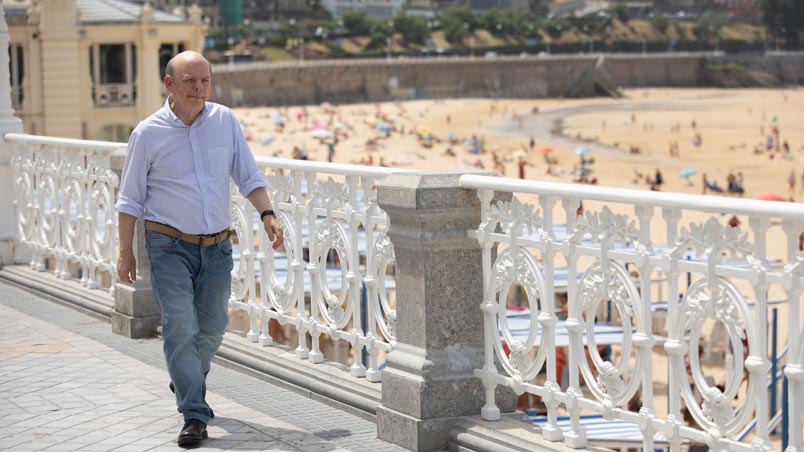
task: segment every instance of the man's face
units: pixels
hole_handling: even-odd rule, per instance
[[[166,80],[167,87],[173,96],[174,106],[180,109],[193,110],[200,111],[209,97],[210,93],[211,80],[210,69],[207,63],[200,59],[194,59],[187,61],[180,61],[176,66],[174,72],[174,77],[167,76],[171,80]]]

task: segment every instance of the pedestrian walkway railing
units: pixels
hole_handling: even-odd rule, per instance
[[[17,134],[6,134],[4,139],[14,143],[15,149],[11,164],[14,178],[14,192],[19,240],[31,250],[30,266],[40,271],[51,269],[57,277],[64,279],[76,278],[85,286],[92,289],[100,288],[113,292],[116,278],[117,228],[117,216],[114,209],[119,181],[111,165],[111,154],[125,145],[118,143],[69,139]]]
[[[769,294],[781,295],[785,301],[776,305],[787,319],[777,343],[789,346],[783,373],[790,385],[790,396],[785,404],[791,450],[802,450],[801,426],[804,397],[804,343],[801,316],[804,258],[799,245],[799,235],[804,229],[804,205],[516,180],[467,174],[459,179],[462,186],[476,189],[481,202],[481,225],[472,233],[482,247],[485,327],[485,365],[475,373],[484,383],[486,398],[481,417],[490,421],[501,418],[495,403],[495,386],[510,386],[517,394],[532,394],[543,399],[547,416],[542,435],[552,441],[563,440],[572,447],[584,447],[587,442],[581,413],[597,413],[606,419],[632,423],[640,427],[644,450],[654,450],[656,437],[663,437],[675,452],[686,444],[703,443],[713,450],[774,450],[769,437],[776,395],[767,389],[776,382],[777,350],[769,350],[768,328]],[[619,323],[623,333],[622,343],[613,349],[596,345],[595,324],[607,320]],[[717,329],[724,331],[723,358],[713,366],[702,362],[703,350]],[[558,300],[553,287],[554,273],[563,267],[580,278],[568,278],[567,301]],[[667,316],[666,337],[655,332],[652,326],[652,304],[666,301]],[[557,312],[563,312],[570,343],[564,355],[556,345]],[[654,396],[656,379],[667,380],[667,409],[657,413]],[[514,325],[509,294],[519,286],[524,293],[519,323]],[[779,262],[767,259],[768,244],[778,240],[785,255]],[[747,216],[746,227],[725,225],[732,215]],[[515,194],[511,202],[492,202],[495,191]],[[665,280],[666,300],[654,286],[657,274]],[[753,435],[740,435],[753,424]],[[558,417],[567,415],[570,421],[562,424]]]
[[[253,206],[232,187],[232,224],[237,234],[230,308],[248,315],[248,340],[263,345],[271,345],[270,321],[292,325],[298,339],[297,356],[315,363],[324,362],[321,337],[349,346],[351,374],[378,383],[383,354],[392,350],[395,328],[393,247],[385,232],[389,224],[387,215],[377,206],[374,182],[397,170],[351,165],[298,161],[274,158],[257,158],[264,171],[278,221],[285,232],[285,246],[274,252]],[[112,153],[126,146],[119,143],[56,138],[7,133],[6,140],[15,143],[13,167],[15,205],[20,242],[31,250],[31,267],[40,271],[52,271],[60,279],[78,279],[86,288],[114,291],[116,276],[117,236],[117,214],[115,208],[121,168],[113,168]]]
[[[298,339],[297,356],[318,363],[325,361],[320,341],[323,335],[336,342],[343,342],[351,346],[351,374],[375,382],[381,381],[381,355],[391,351],[395,338],[396,311],[393,297],[389,298],[389,290],[393,288],[393,247],[385,232],[389,225],[388,217],[377,205],[374,182],[397,170],[382,168],[259,157],[258,164],[267,172],[267,183],[278,221],[284,232],[284,249],[274,251],[257,213],[245,197],[235,194],[232,205],[232,223],[239,239],[230,306],[247,314],[250,321],[247,337],[250,341],[269,346],[273,341],[270,331],[270,321],[293,325]]]

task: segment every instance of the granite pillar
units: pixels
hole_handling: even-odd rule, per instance
[[[462,416],[478,416],[485,400],[482,382],[472,374],[474,370],[483,366],[483,315],[480,307],[483,297],[481,249],[476,239],[468,237],[468,231],[477,228],[480,220],[480,206],[475,190],[463,189],[458,186],[459,173],[418,173],[414,174],[393,174],[378,183],[378,203],[390,216],[389,236],[394,246],[396,258],[397,324],[397,346],[388,356],[382,379],[382,405],[377,412],[378,437],[410,450],[425,451],[442,449],[446,446],[450,429]],[[501,393],[499,403],[502,411],[513,411],[515,407],[514,395]]]
[[[116,281],[115,292],[114,309],[111,316],[112,332],[132,338],[140,338],[154,336],[161,323],[161,318],[151,285],[150,272],[150,264],[145,246],[144,227],[144,219],[137,220],[133,247],[137,264],[137,279],[132,286]],[[112,168],[120,178],[125,154],[125,150],[114,152],[112,159]]]

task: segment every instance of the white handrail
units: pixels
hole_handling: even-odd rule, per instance
[[[258,165],[262,168],[297,170],[349,176],[372,177],[384,177],[393,173],[414,173],[419,171],[414,170],[385,167],[378,167],[350,164],[332,163],[270,157],[256,157],[255,159]]]
[[[460,185],[467,188],[485,189],[574,198],[588,200],[624,203],[709,212],[727,212],[735,214],[768,216],[797,221],[804,221],[804,204],[799,203],[777,202],[676,193],[648,191],[608,187],[524,180],[478,175],[464,175],[459,178]]]
[[[3,136],[5,140],[11,142],[21,142],[48,145],[55,145],[65,147],[78,148],[85,149],[90,148],[92,149],[114,151],[126,147],[128,143],[117,143],[105,141],[88,140],[54,137],[49,137],[19,133],[8,133]]]

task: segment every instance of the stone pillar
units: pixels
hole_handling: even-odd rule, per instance
[[[419,173],[415,174],[393,174],[378,184],[378,203],[390,215],[389,235],[396,254],[397,327],[397,346],[387,357],[387,366],[382,375],[382,406],[377,409],[378,438],[411,450],[422,451],[440,450],[446,446],[450,429],[463,416],[478,416],[485,400],[483,385],[472,373],[484,364],[483,314],[480,307],[483,300],[482,251],[476,239],[469,237],[467,231],[477,228],[480,220],[480,205],[475,190],[461,189],[458,184],[459,173]],[[498,402],[502,411],[512,411],[516,408],[513,393],[504,393]]]
[[[154,336],[161,323],[160,313],[152,289],[150,277],[150,265],[145,247],[144,224],[143,219],[137,219],[133,248],[137,263],[137,279],[133,285],[116,282],[115,290],[114,310],[111,317],[112,329],[113,333],[133,338],[140,338]],[[126,151],[122,150],[114,153],[112,157],[112,168],[121,178],[122,167]]]
[[[23,129],[21,120],[14,116],[11,100],[11,91],[9,67],[9,55],[8,51],[10,38],[4,15],[4,7],[0,3],[0,212],[6,212],[7,214],[0,216],[0,267],[6,264],[13,264],[17,253],[16,244],[17,219],[13,202],[15,193],[11,163],[13,155],[13,147],[11,143],[4,141],[3,136],[7,133],[22,133]]]

